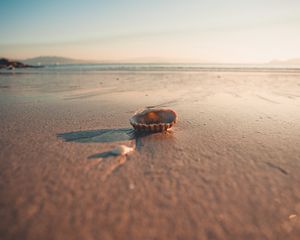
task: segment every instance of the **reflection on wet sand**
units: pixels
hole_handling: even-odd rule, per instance
[[[153,149],[153,144],[158,145],[161,140],[165,140],[162,146],[169,143],[165,141],[166,140],[173,136],[171,131],[162,132],[154,133],[142,132],[138,132],[130,128],[117,128],[115,129],[105,129],[91,130],[72,132],[61,133],[57,134],[57,137],[62,139],[67,142],[92,143],[98,142],[99,143],[108,143],[124,141],[128,140],[132,142],[129,143],[130,147],[124,145],[120,145],[107,151],[101,152],[86,157],[91,160],[99,159],[100,161],[98,165],[99,170],[102,169],[101,180],[104,181],[115,172],[122,166],[127,162],[128,153],[134,153],[134,150],[141,151],[142,147],[148,148],[145,150],[146,154],[154,155],[155,147]],[[109,163],[103,160],[110,157],[112,158]],[[148,147],[145,141],[148,137],[149,146]],[[122,151],[124,147],[127,151]]]
[[[133,129],[131,128],[117,128],[113,129],[104,129],[90,130],[71,132],[61,133],[57,134],[57,137],[62,139],[67,142],[77,142],[82,143],[103,142],[101,143],[108,142],[113,142],[130,140],[134,139],[135,133]]]
[[[142,132],[138,132],[131,128],[116,128],[114,129],[104,129],[90,130],[71,132],[61,133],[57,134],[57,137],[67,142],[90,143],[107,143],[118,142],[122,141],[135,140],[135,146],[138,151],[144,145],[140,139],[150,135],[159,135],[164,137],[171,134],[171,132],[157,133]],[[114,149],[102,152],[95,154],[89,156],[88,159],[103,158],[118,156],[120,155]]]

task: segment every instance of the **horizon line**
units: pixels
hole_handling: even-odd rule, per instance
[[[102,59],[82,59],[62,56],[52,55],[39,55],[39,56],[24,58],[15,58],[0,56],[0,58],[3,58],[11,60],[20,61],[26,61],[38,58],[61,58],[66,60],[75,61],[79,61],[79,63],[71,63],[74,64],[247,64],[271,64],[276,62],[283,63],[294,60],[299,60],[300,65],[300,58],[278,59],[270,59],[269,61],[245,62],[235,62],[213,61],[209,61],[193,59],[172,59],[157,57],[143,57],[137,58],[112,60]]]

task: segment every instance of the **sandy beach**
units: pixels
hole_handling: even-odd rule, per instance
[[[218,239],[299,239],[300,231],[300,71],[152,71],[83,71],[38,72],[32,71],[0,73],[0,239],[99,239],[103,240]],[[178,113],[178,123],[168,132],[142,136],[132,134],[129,118],[138,110],[148,107],[171,108]],[[110,156],[101,158],[102,154],[121,144],[134,147],[135,151],[127,156]]]

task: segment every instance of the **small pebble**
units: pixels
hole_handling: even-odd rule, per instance
[[[111,152],[116,155],[125,155],[133,151],[134,149],[135,148],[124,146],[126,145],[120,145],[116,147],[111,151]]]
[[[293,219],[297,217],[297,215],[293,214],[292,213],[289,217],[289,219]]]

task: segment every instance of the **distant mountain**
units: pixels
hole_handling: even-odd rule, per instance
[[[189,59],[173,59],[153,57],[133,58],[129,59],[101,60],[95,61],[97,60],[82,60],[62,57],[54,56],[40,56],[34,58],[26,59],[22,61],[24,64],[38,66],[56,65],[73,64],[91,64],[104,63],[108,64],[115,63],[202,63],[207,64],[210,62],[202,61],[192,61]],[[272,65],[300,65],[300,58],[296,59],[280,60],[273,60],[265,64]]]
[[[280,65],[300,65],[300,58],[297,59],[296,57],[295,59],[281,60],[273,60],[269,62],[269,64]]]
[[[82,64],[93,63],[93,61],[78,60],[76,59],[67,58],[54,56],[39,56],[41,57],[37,57],[23,60],[23,61],[25,64],[36,65],[53,65],[70,64]]]
[[[101,63],[103,64],[124,63],[179,63],[187,62],[189,63],[194,62],[200,63],[198,62],[204,63],[206,62],[201,61],[191,61],[188,59],[171,59],[155,57],[147,57],[135,58],[125,59],[103,60],[83,60],[67,58],[63,57],[53,56],[39,56],[41,57],[37,57],[23,60],[24,63],[38,66],[41,65],[52,65],[73,64],[97,64]]]

